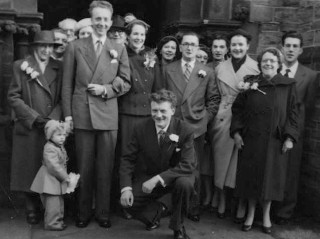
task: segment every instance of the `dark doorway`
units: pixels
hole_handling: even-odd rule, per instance
[[[133,13],[136,17],[145,21],[151,26],[146,42],[146,45],[154,47],[161,36],[161,24],[163,4],[164,1],[154,0],[110,0],[109,2],[113,4],[114,10],[114,14],[117,14],[123,16],[127,13]],[[69,1],[61,0],[38,0],[38,11],[44,13],[44,19],[42,25],[42,29],[51,29],[57,27],[58,22],[66,18],[72,18],[78,21],[84,18],[89,17],[88,9],[90,4],[93,0],[67,0]]]

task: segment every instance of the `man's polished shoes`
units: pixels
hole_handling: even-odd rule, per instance
[[[99,226],[105,228],[109,228],[111,227],[111,223],[110,219],[96,219],[96,222],[97,220]]]
[[[124,219],[129,220],[133,218],[133,217],[124,207],[122,210],[122,214],[124,218]]]
[[[34,225],[38,224],[40,221],[40,217],[38,213],[31,211],[33,212],[28,212],[26,216],[27,223]]]
[[[84,228],[88,226],[89,222],[89,220],[83,220],[77,219],[75,223],[76,227],[80,228]]]
[[[179,230],[175,230],[174,233],[174,239],[189,239],[191,238],[187,235],[184,227],[183,227]]]
[[[160,227],[160,220],[156,221],[152,223],[146,225],[146,230],[151,231]]]
[[[198,214],[195,215],[189,214],[188,213],[187,218],[191,220],[191,221],[198,222],[200,221],[200,215]]]
[[[167,208],[163,203],[159,203],[159,207],[156,214],[151,222],[146,224],[146,230],[150,231],[156,229],[160,226],[160,220],[163,216],[167,214],[168,209]]]

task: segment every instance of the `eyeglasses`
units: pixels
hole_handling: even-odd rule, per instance
[[[108,31],[110,32],[108,33],[114,34],[118,33],[119,35],[123,35],[124,33],[124,31],[122,30],[117,30],[113,29]]]
[[[185,48],[189,47],[194,48],[199,46],[193,43],[183,43],[181,44],[183,47],[187,47]]]
[[[269,62],[268,61],[272,64],[279,62],[277,60],[269,59],[265,59],[260,62],[265,63]]]

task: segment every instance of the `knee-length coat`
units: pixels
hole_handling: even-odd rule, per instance
[[[231,137],[238,131],[243,138],[244,144],[243,149],[240,151],[237,172],[237,179],[235,191],[235,195],[242,198],[254,198],[264,200],[275,200],[279,201],[283,199],[288,156],[288,153],[282,153],[282,147],[286,138],[290,137],[294,141],[298,141],[299,131],[299,117],[297,105],[297,97],[295,84],[295,80],[283,76],[279,73],[269,81],[266,80],[260,75],[258,79],[259,89],[265,92],[265,95],[256,90],[248,90],[239,94],[232,107],[232,121],[230,129]]]
[[[14,119],[13,142],[11,168],[11,182],[10,184],[11,190],[19,191],[30,192],[30,187],[35,176],[41,165],[43,148],[46,141],[43,129],[34,128],[34,122],[38,116],[53,119],[60,120],[62,111],[60,106],[61,84],[61,63],[51,58],[50,59],[44,73],[42,74],[39,66],[34,56],[30,56],[25,59],[16,61],[13,66],[13,77],[8,92],[8,101],[13,110]],[[22,62],[28,62],[28,65],[40,74],[37,78],[32,79],[31,76],[21,69]]]
[[[257,66],[257,62],[248,56],[247,55],[244,63],[236,73],[235,73],[232,65],[231,58],[226,61],[219,64],[216,68],[216,77],[221,95],[221,100],[218,112],[212,123],[212,127],[210,129],[212,137],[212,148],[214,164],[214,183],[216,187],[222,189],[226,186],[231,188],[235,188],[236,178],[236,172],[238,156],[238,151],[235,146],[234,141],[230,136],[229,130],[232,116],[231,108],[233,103],[239,92],[238,86],[239,82],[243,80],[244,76],[249,75],[256,75],[260,73]]]

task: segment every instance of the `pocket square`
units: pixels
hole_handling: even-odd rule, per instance
[[[117,63],[118,62],[117,59],[113,59],[112,58],[111,63]]]

